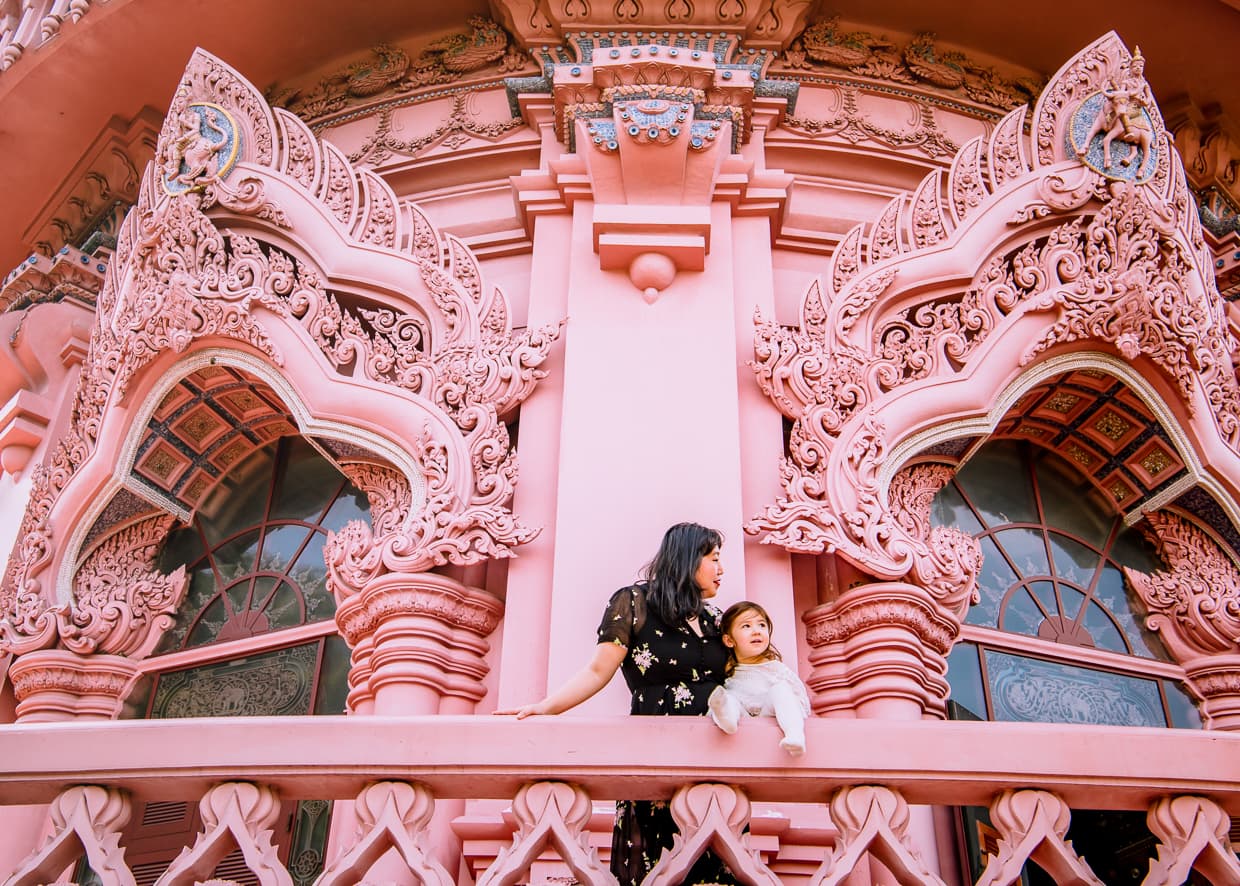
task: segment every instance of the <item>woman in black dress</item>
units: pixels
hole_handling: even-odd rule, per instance
[[[610,599],[598,630],[598,645],[589,664],[543,700],[512,711],[519,719],[535,714],[559,714],[597,694],[620,669],[632,695],[631,715],[699,716],[706,714],[709,694],[723,682],[727,654],[719,636],[719,610],[704,601],[716,595],[724,571],[720,559],[721,534],[695,523],[680,523],[667,530],[655,558],[643,570],[641,583],[617,591]],[[611,868],[622,886],[637,886],[672,843],[676,829],[667,803],[654,801],[619,801],[613,834]],[[696,863],[684,883],[736,883],[725,864],[709,852]]]

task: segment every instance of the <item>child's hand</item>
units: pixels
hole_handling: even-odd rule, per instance
[[[547,713],[545,702],[541,701],[537,703],[528,704],[515,709],[511,709],[497,710],[492,713],[495,715],[515,715],[516,719],[520,720],[533,715],[542,715]]]

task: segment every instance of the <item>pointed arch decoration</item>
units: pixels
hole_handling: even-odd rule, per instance
[[[936,572],[918,566],[947,558],[958,561],[956,594],[967,593],[968,572],[981,558],[965,544],[946,545],[901,523],[888,497],[891,480],[919,449],[912,443],[950,426],[960,438],[979,434],[977,424],[1022,371],[1088,348],[1107,359],[1122,360],[1147,379],[1180,423],[1193,450],[1179,459],[1197,470],[1196,479],[1234,515],[1240,472],[1240,398],[1232,338],[1183,170],[1143,76],[1143,58],[1133,56],[1111,32],[1080,52],[1052,78],[1032,112],[1018,107],[985,136],[964,144],[947,172],[933,170],[913,193],[893,200],[871,227],[860,225],[844,237],[824,273],[805,293],[798,326],[791,329],[757,316],[753,367],[761,389],[794,425],[782,467],[782,495],[747,525],[747,530],[792,551],[837,553],[880,581],[909,581],[937,597]]]
[[[530,866],[547,846],[555,849],[578,882],[592,886],[615,886],[618,880],[600,863],[595,851],[588,846],[588,835],[585,830],[592,811],[591,799],[580,786],[559,782],[537,782],[522,786],[513,801],[512,810],[519,826],[511,844],[503,849],[492,864],[478,879],[478,886],[510,886],[528,874]]]
[[[51,835],[43,845],[17,867],[5,881],[6,886],[33,886],[54,881],[69,866],[84,856],[101,882],[118,886],[135,886],[136,880],[124,860],[125,849],[120,846],[121,832],[131,816],[132,804],[127,794],[121,790],[92,785],[79,785],[64,790],[50,806]]]
[[[204,827],[192,847],[185,847],[157,881],[157,886],[187,886],[209,879],[220,862],[236,849],[240,849],[245,864],[261,886],[292,886],[292,878],[278,857],[278,850],[272,842],[272,829],[282,812],[278,793],[270,787],[243,782],[229,782],[216,785],[200,800],[199,807]]]
[[[381,782],[369,785],[359,794],[355,809],[359,822],[359,832],[356,842],[324,870],[316,882],[317,886],[331,886],[360,882],[374,863],[387,851],[394,848],[422,886],[452,886],[454,880],[426,849],[427,827],[434,813],[434,797],[426,787],[417,783]]]
[[[159,381],[202,351],[216,349],[235,365],[261,365],[293,391],[288,433],[332,428],[327,455],[384,465],[387,487],[401,487],[380,526],[351,525],[330,542],[329,561],[351,566],[331,573],[340,595],[361,572],[413,571],[504,556],[535,535],[508,508],[516,479],[515,457],[504,422],[545,373],[539,368],[559,335],[559,325],[514,332],[507,298],[486,284],[475,257],[459,239],[437,231],[417,205],[398,199],[382,178],[356,168],[291,113],[269,107],[258,90],[220,60],[198,49],[189,62],[161,130],[154,159],[143,175],[137,204],[122,225],[99,298],[97,314],[66,434],[32,478],[32,492],[0,590],[0,646],[16,655],[66,645],[66,626],[82,622],[74,587],[88,535],[91,545],[131,524],[169,529],[161,513],[182,517],[192,506],[121,472],[124,442],[138,421],[152,416]],[[145,655],[151,647],[144,639],[121,639],[122,618],[108,641],[126,655]],[[170,589],[177,581],[150,568],[130,580]],[[101,606],[123,611],[130,603],[117,598]],[[108,500],[127,496],[126,508],[111,508]],[[406,459],[383,458],[383,452],[411,453]]]
[[[991,854],[977,886],[1008,886],[1021,881],[1026,861],[1032,861],[1053,877],[1056,883],[1078,886],[1104,886],[1082,857],[1073,850],[1071,841],[1065,838],[1070,824],[1071,810],[1061,798],[1046,791],[1030,790],[1008,790],[997,796],[990,806],[991,819],[1000,835],[997,854]]]

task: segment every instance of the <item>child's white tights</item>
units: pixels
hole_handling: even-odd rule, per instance
[[[777,682],[769,688],[760,706],[752,705],[747,710],[738,697],[723,686],[715,688],[708,701],[709,709],[713,720],[724,733],[735,734],[742,716],[774,716],[784,735],[779,745],[791,755],[798,756],[805,752],[804,714],[801,700],[789,685]]]

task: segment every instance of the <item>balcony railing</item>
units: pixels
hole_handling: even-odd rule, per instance
[[[794,760],[780,750],[774,722],[748,721],[736,736],[724,736],[707,719],[546,717],[517,722],[509,717],[220,718],[196,720],[46,723],[0,727],[0,804],[51,804],[56,832],[43,848],[44,860],[26,859],[8,883],[43,883],[84,852],[104,882],[133,882],[112,837],[122,832],[131,800],[200,802],[204,829],[160,881],[190,883],[209,878],[220,857],[239,848],[260,882],[289,883],[265,836],[282,800],[357,800],[358,835],[329,863],[319,883],[358,882],[372,861],[393,845],[426,883],[454,883],[426,854],[424,839],[436,800],[487,799],[510,805],[516,831],[478,883],[516,883],[545,850],[560,855],[580,883],[614,883],[585,843],[593,802],[617,799],[670,799],[683,836],[646,882],[673,884],[702,849],[713,846],[749,882],[779,884],[746,834],[751,801],[827,804],[836,834],[807,883],[840,883],[868,851],[905,883],[941,883],[918,857],[907,834],[908,804],[989,807],[1001,843],[980,883],[1004,883],[1030,857],[1061,882],[1097,882],[1063,840],[1070,809],[1143,810],[1161,846],[1146,883],[1181,883],[1191,866],[1217,883],[1240,883],[1240,869],[1227,838],[1228,817],[1240,811],[1240,735],[1201,731],[1005,723],[810,719],[807,754]]]

